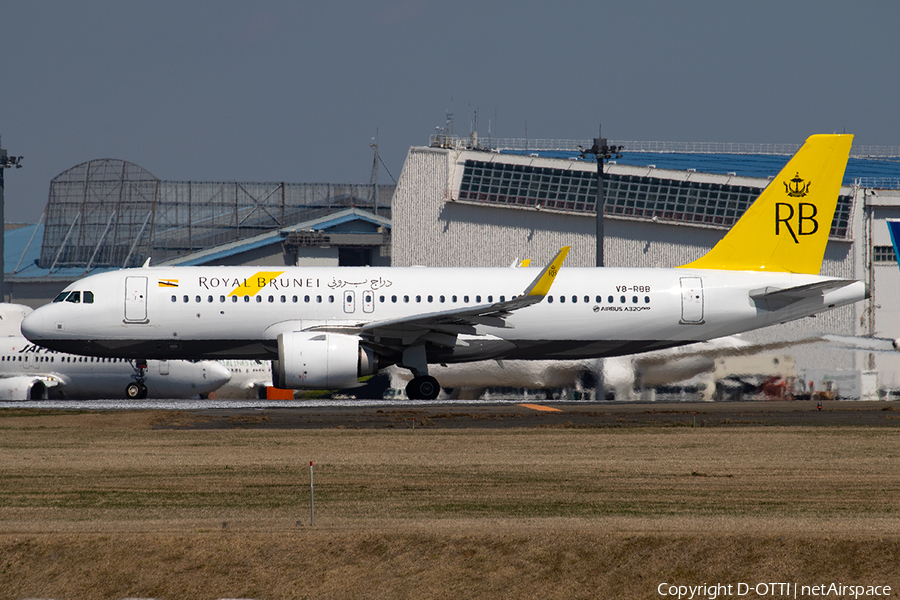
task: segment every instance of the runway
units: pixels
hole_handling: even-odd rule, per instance
[[[341,400],[154,400],[134,401],[112,400],[0,402],[0,408],[13,412],[71,411],[122,412],[147,411],[158,412],[155,429],[224,429],[245,428],[268,429],[359,429],[448,428],[496,429],[545,427],[558,428],[722,427],[728,428],[769,427],[843,427],[850,426],[897,427],[900,423],[900,402],[825,401],[820,405],[813,401],[778,401],[698,403],[691,402],[615,403],[558,401],[524,402],[521,397],[507,400],[398,401],[345,399]]]

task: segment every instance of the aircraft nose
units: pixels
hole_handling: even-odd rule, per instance
[[[36,310],[25,317],[21,323],[21,332],[26,338],[33,342],[38,342],[44,339],[43,316],[40,310]]]
[[[232,372],[219,362],[211,361],[206,364],[206,374],[207,380],[210,384],[214,384],[217,388],[227,383],[232,377]]]

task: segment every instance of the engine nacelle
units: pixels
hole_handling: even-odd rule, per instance
[[[359,377],[372,374],[377,370],[376,357],[370,349],[360,346],[358,337],[343,334],[307,332],[286,332],[278,335],[278,347],[279,359],[273,366],[273,382],[276,387],[284,389],[310,388],[315,389],[337,389],[356,386]]]
[[[44,400],[48,399],[48,388],[56,386],[56,382],[47,378],[24,375],[5,378],[0,381],[0,400]]]

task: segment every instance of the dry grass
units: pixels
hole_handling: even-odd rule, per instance
[[[134,596],[169,598],[373,598],[470,597],[546,598],[655,597],[658,583],[790,581],[808,584],[835,582],[900,586],[896,565],[900,556],[900,430],[889,428],[589,429],[321,430],[153,430],[162,421],[190,422],[191,415],[132,413],[5,415],[0,426],[0,597],[119,598]],[[315,461],[316,528],[309,527],[309,463]]]

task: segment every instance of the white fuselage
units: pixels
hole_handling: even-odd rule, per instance
[[[23,333],[38,344],[63,351],[100,356],[125,356],[147,358],[238,358],[277,359],[277,334],[319,327],[357,327],[501,302],[521,293],[538,271],[532,268],[463,268],[285,267],[280,269],[253,267],[149,267],[104,273],[82,279],[66,289],[92,292],[92,303],[54,302],[35,311],[23,322]],[[754,290],[791,288],[834,278],[800,274],[690,269],[562,268],[544,300],[508,314],[503,327],[489,320],[458,336],[455,343],[429,346],[427,362],[458,362],[493,358],[516,359],[569,359],[623,355],[721,337],[803,317],[865,298],[866,290],[862,282],[851,282],[776,309],[760,305],[749,296]],[[377,347],[378,336],[363,341]],[[407,335],[402,325],[395,334],[401,338]]]
[[[0,400],[41,399],[32,397],[31,391],[36,381],[40,382],[39,391],[33,392],[40,397],[46,396],[73,399],[124,398],[126,388],[134,379],[135,371],[131,361],[126,359],[82,356],[58,352],[38,346],[20,336],[0,337]],[[153,360],[148,362],[144,380],[150,398],[190,398],[205,395],[226,383],[231,377],[230,371],[215,361],[190,362],[181,360],[165,361]]]

